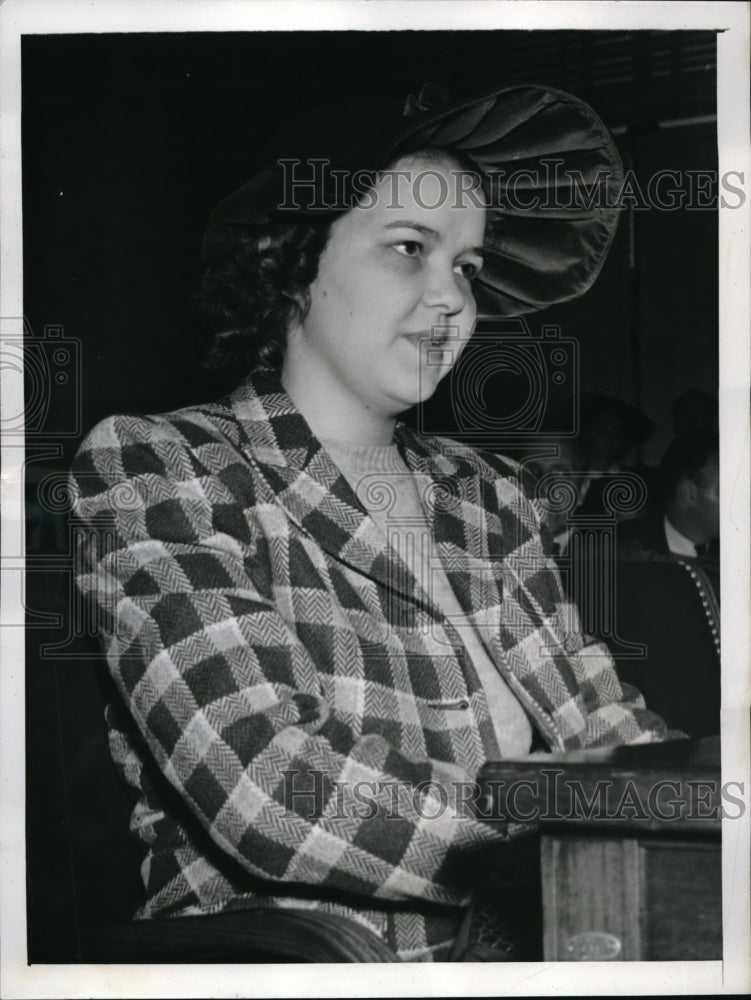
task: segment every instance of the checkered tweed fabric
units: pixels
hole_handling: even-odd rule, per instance
[[[81,542],[79,588],[96,605],[102,641],[119,696],[108,711],[113,757],[137,798],[131,825],[148,850],[142,867],[147,899],[137,916],[158,917],[257,905],[311,906],[351,916],[372,926],[407,960],[445,957],[472,894],[472,873],[515,832],[507,825],[482,823],[466,807],[466,789],[482,763],[499,755],[482,687],[464,650],[461,634],[431,601],[430,580],[421,580],[397,557],[272,373],[257,373],[229,398],[159,416],[115,416],[100,423],[81,445],[72,470],[73,507]],[[622,689],[605,648],[584,645],[574,609],[565,603],[554,564],[542,551],[539,518],[519,484],[516,467],[444,439],[420,438],[400,423],[395,436],[408,466],[419,478],[435,552],[471,624],[496,623],[489,654],[550,750],[663,739],[666,730],[633,690]]]

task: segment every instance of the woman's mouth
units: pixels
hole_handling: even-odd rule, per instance
[[[451,328],[445,327],[432,327],[432,328],[414,333],[407,333],[403,336],[412,341],[418,346],[423,343],[429,347],[442,347],[449,338]]]

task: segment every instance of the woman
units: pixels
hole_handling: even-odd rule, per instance
[[[617,153],[599,120],[574,97],[521,86],[450,106],[428,87],[397,116],[388,105],[355,105],[314,114],[276,138],[267,166],[215,210],[205,243],[208,268],[203,299],[222,323],[214,354],[243,380],[227,399],[155,417],[114,416],[98,425],[81,447],[73,471],[76,514],[96,532],[78,585],[97,603],[107,657],[123,701],[108,711],[113,756],[138,797],[132,824],[148,849],[143,868],[147,897],[138,917],[185,915],[261,905],[309,906],[367,923],[406,960],[446,959],[452,952],[484,864],[520,826],[482,823],[471,808],[472,779],[483,762],[504,755],[665,738],[665,727],[633,691],[622,690],[605,649],[585,644],[541,543],[541,521],[520,485],[516,467],[449,441],[417,436],[397,419],[406,409],[430,396],[471,335],[479,304],[504,316],[580,295],[595,278],[613,235],[616,214],[607,208],[520,206],[519,177],[529,197],[535,168],[562,153],[587,183],[600,171],[609,185],[620,177]]]

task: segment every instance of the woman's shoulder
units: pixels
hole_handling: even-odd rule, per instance
[[[241,431],[231,409],[223,400],[189,407],[158,414],[116,413],[98,422],[82,440],[70,468],[75,481],[91,481],[96,486],[148,474],[179,481],[194,478],[197,473],[220,472],[231,463],[241,441]]]
[[[188,406],[163,413],[147,414],[124,412],[113,414],[99,421],[87,434],[78,449],[78,453],[102,450],[119,450],[135,446],[181,446],[189,450],[226,440],[236,443],[240,438],[237,422],[230,408],[223,399],[211,403]]]

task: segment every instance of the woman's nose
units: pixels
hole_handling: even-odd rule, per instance
[[[470,303],[474,303],[471,290],[467,282],[458,275],[452,266],[436,266],[430,270],[424,294],[424,303],[432,309],[437,309],[441,314],[449,316],[459,313]]]

